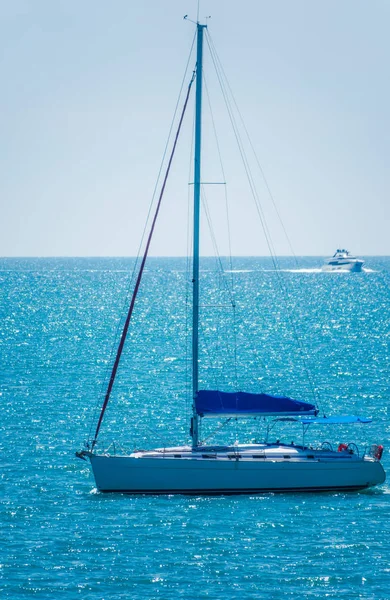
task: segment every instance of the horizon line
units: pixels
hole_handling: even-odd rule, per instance
[[[0,260],[7,259],[85,259],[89,258],[90,259],[136,259],[142,256],[141,254],[137,256],[135,255],[33,255],[29,256],[21,255],[16,255],[0,256]],[[220,259],[241,258],[266,258],[270,259],[275,258],[323,258],[331,255],[313,254],[298,254],[294,255],[290,254],[272,255],[223,255],[219,256]],[[160,259],[165,258],[169,259],[174,258],[188,259],[188,255],[148,255],[147,259]],[[360,254],[358,256],[376,258],[386,258],[390,257],[390,254]],[[201,258],[218,258],[214,255],[200,255]]]

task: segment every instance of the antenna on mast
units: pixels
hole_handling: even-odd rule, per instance
[[[196,21],[193,20],[188,17],[188,14],[184,15],[183,19],[191,22],[198,25],[199,23],[200,4],[200,0],[198,0],[197,5],[197,16]],[[211,15],[207,16],[205,18],[206,21],[211,18]]]
[[[191,22],[195,24],[199,24],[197,22],[192,20],[193,19],[188,18],[188,15],[185,15],[183,18],[183,20],[186,20]]]

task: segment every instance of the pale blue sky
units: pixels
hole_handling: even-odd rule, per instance
[[[1,197],[0,256],[133,256],[137,250],[194,31],[192,25],[182,21],[183,14],[196,17],[196,0],[111,1],[95,0],[11,0],[0,3],[0,133],[0,191]],[[294,249],[297,255],[330,255],[340,244],[360,255],[390,254],[390,181],[389,174],[390,142],[389,112],[390,4],[385,0],[202,0],[199,16],[212,15],[208,28],[223,64]],[[184,255],[186,246],[186,223],[189,154],[186,147],[192,116],[191,110],[152,251],[154,255]],[[229,142],[222,141],[232,218],[233,254],[263,255],[268,253],[258,224],[247,208],[247,183],[238,183],[239,168]],[[264,189],[260,187],[277,254],[289,254],[289,247],[272,214]],[[204,166],[208,179],[221,180],[214,158]],[[217,95],[213,115],[223,123],[223,107]],[[215,200],[207,200],[214,208],[222,204],[220,187]],[[210,63],[206,60],[206,79],[212,78]],[[203,252],[212,253],[206,237]]]

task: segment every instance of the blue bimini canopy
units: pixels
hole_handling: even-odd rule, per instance
[[[328,425],[331,424],[341,424],[364,423],[371,423],[373,419],[359,416],[349,416],[341,416],[319,417],[304,417],[299,420],[305,425],[318,424]]]
[[[295,415],[299,414],[310,415],[316,415],[317,411],[314,405],[306,402],[294,400],[287,397],[273,396],[266,394],[256,394],[241,392],[236,392],[230,393],[218,391],[211,391],[200,390],[195,400],[196,410],[197,414],[203,417],[217,417],[222,415],[228,417],[247,417],[260,415],[262,416]]]

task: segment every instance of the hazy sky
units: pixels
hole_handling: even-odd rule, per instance
[[[182,20],[184,13],[196,18],[197,0],[24,0],[4,0],[0,4],[0,129],[1,133],[0,154],[0,256],[133,256],[137,250],[194,33],[193,25]],[[294,249],[297,255],[329,255],[340,245],[360,255],[390,254],[390,179],[389,172],[390,144],[389,110],[390,104],[390,2],[381,0],[201,0],[200,17],[212,15],[207,24]],[[250,208],[250,196],[241,165],[233,152],[233,137],[223,138],[226,128],[223,104],[215,86],[214,114],[217,130],[220,119],[221,143],[232,223],[233,254],[260,255],[268,254],[261,229]],[[186,222],[190,157],[188,147],[193,116],[192,102],[152,251],[152,255],[184,255],[186,247]],[[258,190],[267,213],[277,254],[289,254],[289,248],[261,183]],[[205,132],[205,175],[208,181],[222,181],[217,158],[210,158],[215,147]],[[217,211],[224,203],[222,186],[207,187],[207,196],[217,231],[225,218],[218,220]],[[205,70],[207,83],[213,79],[211,64],[206,57]],[[212,253],[206,234],[202,253]]]

